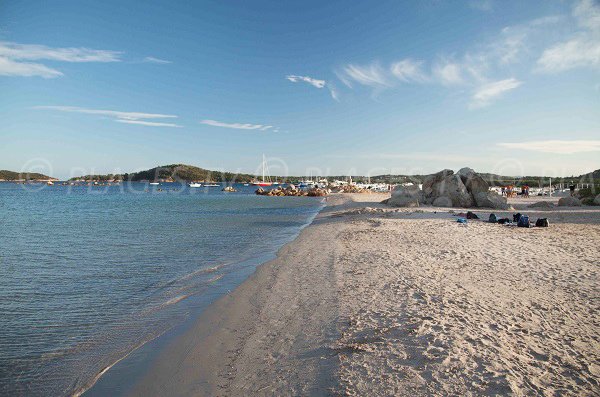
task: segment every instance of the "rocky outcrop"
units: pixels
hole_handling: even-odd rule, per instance
[[[268,196],[302,196],[317,197],[326,196],[330,193],[327,189],[323,189],[315,188],[307,190],[300,190],[290,186],[287,188],[279,187],[269,190],[265,190],[260,188],[255,191],[255,194],[259,195]]]
[[[558,202],[558,206],[582,206],[581,201],[577,198],[570,196],[566,196],[568,197],[564,197],[560,198]]]
[[[476,207],[480,207],[505,210],[510,210],[512,207],[508,203],[506,198],[492,191],[485,192],[479,192],[474,195]]]
[[[440,207],[457,207],[466,208],[475,206],[506,210],[511,209],[506,198],[489,190],[489,184],[473,169],[467,167],[461,169],[455,175],[452,170],[446,169],[425,178],[421,190],[414,186],[402,186],[395,189],[391,198],[387,200],[387,204],[395,206],[403,206],[414,205],[415,202],[429,204]]]
[[[448,198],[451,202],[451,206],[458,207],[471,207],[473,204],[473,198],[462,181],[461,177],[457,174],[449,173],[445,170],[440,173],[435,174],[428,184],[427,186],[427,190],[425,190],[425,181],[423,185],[424,188],[423,192],[427,203],[433,204],[436,199],[442,197]]]

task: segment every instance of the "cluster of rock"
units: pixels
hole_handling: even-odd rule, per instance
[[[511,209],[506,198],[494,192],[489,190],[489,184],[471,168],[463,168],[455,174],[452,170],[446,169],[427,177],[423,182],[421,190],[417,185],[399,186],[392,192],[392,197],[384,202],[391,206],[402,207],[417,207],[422,204],[429,204],[440,207],[458,207],[462,208],[479,207],[507,210]]]
[[[297,189],[294,185],[291,185],[285,188],[280,186],[276,188],[270,190],[266,190],[261,188],[257,189],[255,193],[258,195],[269,196],[301,196],[318,197],[327,196],[329,193],[329,191],[325,189],[314,188],[306,190]]]
[[[355,185],[345,185],[337,187],[333,191],[336,193],[371,193],[371,190],[363,188],[361,188]]]

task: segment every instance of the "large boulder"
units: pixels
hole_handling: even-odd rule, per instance
[[[424,193],[425,197],[432,201],[438,196],[434,196],[434,187],[440,183],[448,176],[454,174],[453,170],[445,169],[437,173],[430,175],[423,180],[422,188]]]
[[[507,198],[502,196],[495,192],[491,191],[481,192],[475,194],[474,197],[477,207],[482,207],[496,209],[506,210],[510,210],[511,208],[507,201]]]
[[[414,197],[410,197],[397,195],[383,201],[382,203],[395,207],[419,207],[419,199]]]
[[[434,200],[436,198],[444,196],[449,198],[452,202],[452,206],[457,207],[471,207],[473,204],[473,199],[463,182],[460,176],[456,174],[448,175],[443,179],[432,187]]]
[[[570,196],[566,196],[568,197],[564,197],[560,198],[558,202],[558,206],[582,206],[581,201],[577,198]]]
[[[439,196],[441,197],[437,197],[433,202],[432,205],[436,207],[452,207],[453,205],[452,201],[449,197],[443,196]]]
[[[405,186],[399,185],[391,193],[392,197],[408,197],[415,198],[422,202],[424,197],[423,192],[417,185],[409,185]]]

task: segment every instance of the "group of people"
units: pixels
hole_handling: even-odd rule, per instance
[[[505,186],[501,187],[501,195],[509,198],[511,197],[515,197],[520,193],[516,192],[518,191],[517,187],[510,185],[509,186]],[[529,186],[525,185],[521,187],[521,191],[520,195],[523,197],[529,197]]]

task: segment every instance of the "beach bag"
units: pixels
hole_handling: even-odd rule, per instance
[[[496,214],[490,214],[489,217],[489,223],[497,223],[497,219],[495,215]]]
[[[515,214],[513,214],[513,222],[518,222],[521,216],[521,214],[519,213]]]
[[[468,211],[467,214],[467,219],[479,219],[479,217],[474,213],[470,211]]]
[[[499,219],[498,222],[500,224],[504,224],[502,225],[510,223],[510,219],[508,218],[501,218],[503,219]]]
[[[525,215],[521,215],[517,223],[517,226],[520,227],[524,227],[528,228],[532,225],[530,225],[529,217]]]
[[[536,227],[549,227],[549,222],[547,218],[538,218],[535,224]]]
[[[463,224],[467,224],[467,219],[463,218],[459,218],[458,217],[457,222]]]

